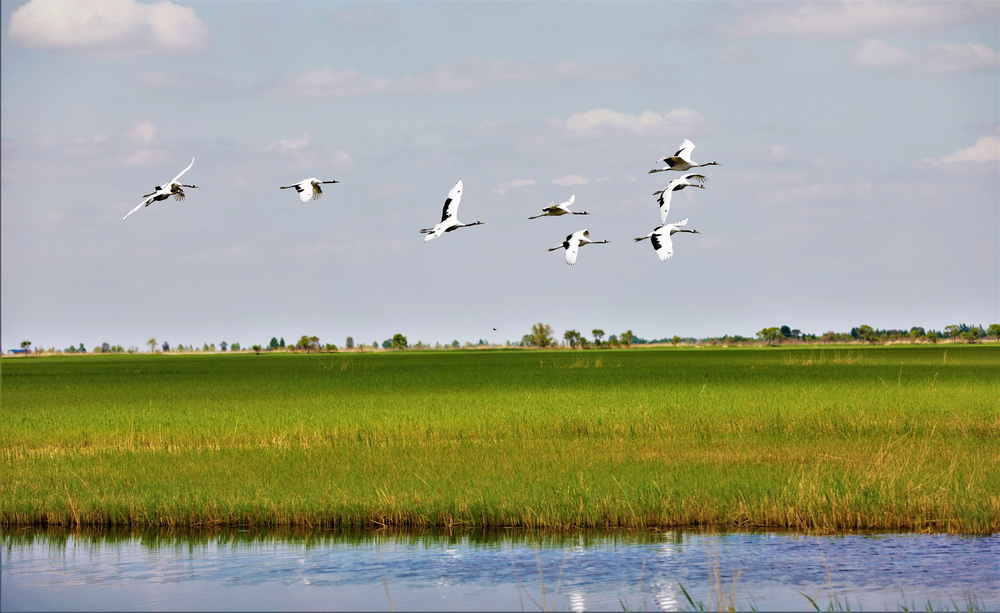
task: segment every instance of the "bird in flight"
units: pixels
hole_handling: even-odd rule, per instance
[[[194,157],[189,165],[168,183],[161,185],[155,187],[152,193],[143,196],[144,200],[123,217],[123,221],[130,215],[144,206],[148,206],[154,202],[162,201],[172,196],[177,200],[184,200],[186,196],[182,188],[199,188],[195,185],[183,184],[179,182],[180,177],[186,173],[193,166]]]
[[[704,175],[691,173],[692,174],[686,174],[669,182],[667,186],[662,190],[657,191],[652,195],[659,195],[658,202],[660,210],[660,221],[661,225],[666,223],[666,219],[669,212],[670,204],[673,192],[678,191],[687,187],[695,187],[704,189],[703,183],[708,180],[708,176]]]
[[[685,138],[678,151],[671,156],[667,156],[657,161],[664,163],[666,167],[649,170],[649,173],[668,171],[672,170],[684,172],[693,168],[714,165],[721,165],[714,161],[703,163],[696,163],[691,158],[692,151],[695,147],[694,143]]]
[[[336,180],[322,181],[316,178],[309,178],[292,185],[286,186],[281,186],[280,189],[288,189],[295,188],[302,203],[306,203],[312,200],[318,199],[322,196],[323,192],[320,184],[327,184],[340,183]]]
[[[580,246],[588,244],[605,244],[611,242],[607,240],[595,241],[590,239],[589,230],[585,229],[573,233],[567,236],[565,240],[559,245],[548,249],[549,252],[561,249],[565,249],[565,256],[567,264],[571,265],[575,264]]]
[[[568,200],[559,204],[555,204],[554,201],[550,201],[550,206],[542,208],[542,214],[529,217],[529,219],[534,219],[546,216],[560,216],[568,214],[579,215],[586,215],[590,214],[584,211],[580,212],[570,211],[569,208],[575,201],[575,194],[572,194]]]
[[[466,224],[459,221],[457,217],[457,213],[463,190],[463,183],[461,179],[452,187],[443,206],[441,221],[432,228],[421,229],[420,232],[427,235],[424,240],[425,243],[439,236],[445,232],[450,232],[459,228],[485,224],[481,221],[478,221]]]
[[[674,253],[671,236],[679,232],[700,233],[699,231],[691,229],[682,229],[688,223],[688,217],[682,220],[671,224],[661,225],[645,236],[634,238],[635,242],[649,239],[660,260],[664,262],[672,257]]]

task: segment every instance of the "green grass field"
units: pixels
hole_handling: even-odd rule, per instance
[[[722,528],[781,527],[818,531],[913,530],[978,534],[1000,532],[1000,345],[923,346],[505,351],[449,351],[311,354],[125,355],[5,359],[1,362],[3,418],[0,428],[0,523],[30,525],[188,526],[214,524],[363,527],[382,526],[656,527],[709,526]]]

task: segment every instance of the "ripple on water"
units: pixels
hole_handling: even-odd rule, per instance
[[[141,534],[106,537],[36,533],[4,533],[0,609],[29,611],[168,610],[524,610],[553,609],[577,611],[617,609],[691,610],[689,597],[708,608],[735,606],[740,609],[795,610],[813,607],[806,595],[821,606],[869,610],[964,607],[971,597],[980,609],[1000,609],[1000,535],[981,537],[910,534],[820,536],[779,533],[638,533],[616,532],[558,536],[508,532],[492,537],[474,532],[438,534],[238,533],[224,531],[190,536]]]

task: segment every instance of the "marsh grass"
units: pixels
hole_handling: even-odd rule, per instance
[[[0,520],[3,524],[167,526],[243,525],[250,526],[298,525],[315,527],[450,526],[553,528],[710,526],[736,528],[761,526],[826,531],[879,529],[983,534],[1000,531],[1000,454],[997,450],[1000,346],[932,347],[863,347],[842,352],[776,348],[707,350],[661,349],[585,352],[499,351],[187,356],[147,355],[60,357],[2,361],[4,419],[0,424]]]

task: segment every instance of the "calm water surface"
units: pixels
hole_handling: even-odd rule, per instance
[[[519,532],[434,532],[382,533],[212,531],[188,533],[156,532],[101,533],[7,530],[1,533],[0,604],[1,611],[430,611],[498,610],[509,611],[693,610],[699,607],[769,610],[814,610],[810,598],[823,610],[954,610],[959,609],[1000,610],[1000,535],[977,537],[908,534],[819,536],[782,533],[616,532],[565,534]]]

